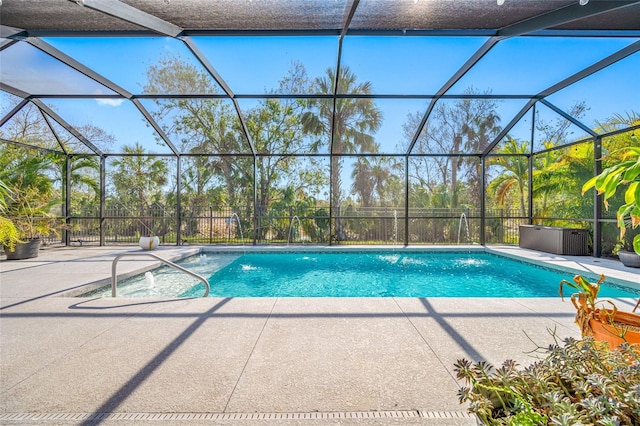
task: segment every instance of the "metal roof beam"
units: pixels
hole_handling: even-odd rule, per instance
[[[9,113],[0,119],[0,127],[2,127],[7,122],[19,111],[27,104],[30,102],[29,99],[22,99],[22,101],[17,104]]]
[[[535,96],[538,98],[543,98],[552,94],[606,67],[635,53],[640,51],[640,41],[638,41],[618,51],[582,70],[554,85],[542,91]]]
[[[5,38],[18,38],[18,39],[25,36],[26,32],[24,29],[16,28],[4,25],[0,25],[0,37]]]
[[[342,29],[338,39],[338,51],[337,51],[333,91],[332,92],[333,100],[331,121],[330,125],[329,152],[333,154],[334,138],[334,133],[337,105],[337,98],[339,82],[341,63],[343,40],[348,31],[351,22],[359,4],[359,0],[351,0],[350,7],[347,8],[348,12],[344,17]]]
[[[100,149],[98,148],[81,134],[72,126],[68,123],[54,111],[40,100],[38,99],[33,99],[32,101],[39,109],[43,111],[53,119],[70,133],[83,143],[91,150],[96,154],[100,156],[104,155]]]
[[[615,1],[599,2],[593,1],[582,7],[577,3],[500,29],[497,32],[497,37],[492,37],[483,44],[474,54],[445,84],[437,93],[438,97],[433,99],[414,135],[406,154],[410,155],[433,109],[436,101],[452,87],[493,47],[501,40],[545,29],[606,12],[640,3],[640,1]]]
[[[7,92],[15,96],[22,98],[27,98],[31,95],[30,94],[24,91],[13,86],[9,85],[2,81],[0,81],[0,90]]]
[[[205,68],[215,81],[219,84],[226,94],[230,97],[234,97],[234,94],[232,90],[210,62],[205,55],[191,37],[184,36],[179,38],[193,54],[196,58]]]
[[[161,34],[172,37],[176,37],[183,32],[183,28],[177,26],[122,2],[118,0],[69,0],[73,2],[114,17],[154,31]]]
[[[140,102],[134,99],[132,94],[122,87],[79,62],[53,46],[38,38],[29,37],[26,41],[30,44],[47,54],[62,62],[68,66],[83,74],[125,98],[132,100],[134,104],[160,136],[168,147],[178,156],[179,152],[168,137],[159,126]]]
[[[166,145],[171,149],[176,156],[180,155],[179,151],[171,141],[170,139],[138,99],[131,99],[134,104],[143,115],[147,121],[153,128],[163,140]]]
[[[430,103],[428,108],[421,121],[416,132],[413,137],[406,154],[409,155],[412,151],[437,101],[458,81],[492,48],[496,45],[499,40],[497,37],[491,37],[486,41],[438,91]]]
[[[60,155],[66,155],[66,153],[64,152],[51,149],[27,144],[3,138],[0,138],[0,142],[5,143],[12,145],[18,146],[29,149],[33,149],[43,151]]]
[[[244,115],[242,113],[241,109],[233,92],[224,79],[219,74],[213,65],[212,65],[196,43],[189,37],[181,37],[178,39],[182,40],[189,50],[193,53],[196,58],[205,68],[212,77],[221,87],[232,101],[242,128],[243,133],[249,145],[253,155],[255,156],[257,152],[254,144],[250,136]]]
[[[553,104],[544,99],[540,99],[541,104],[542,103],[567,120],[579,127],[583,130],[589,134],[594,137],[598,135],[598,134],[581,122]]]
[[[485,149],[480,156],[484,157],[493,150],[493,149],[508,133],[529,110],[536,103],[536,99],[530,99],[523,107],[513,118],[501,131],[496,137]],[[530,142],[533,144],[533,141]]]
[[[47,54],[62,62],[66,65],[85,75],[93,80],[126,98],[130,99],[133,95],[125,89],[81,63],[39,38],[30,37],[25,40],[33,46]]]
[[[606,1],[591,1],[582,7],[577,2],[568,6],[507,26],[498,30],[498,36],[503,37],[512,37],[521,35],[544,29],[551,28],[564,24],[614,10],[634,5],[640,3],[640,1],[623,1],[610,0]]]
[[[0,51],[2,51],[14,44],[18,42],[18,40],[12,39],[7,39],[3,38],[1,39],[0,40]]]
[[[52,125],[51,122],[50,117],[46,114],[40,109],[38,109],[38,111],[42,116],[47,126],[55,138],[58,145],[65,155],[69,154],[63,144],[61,139],[58,134],[56,130]]]
[[[495,146],[508,132],[535,102],[539,99],[544,104],[556,112],[593,136],[598,136],[595,132],[565,112],[556,107],[552,104],[544,100],[544,98],[606,67],[630,55],[640,51],[640,40],[618,51],[596,63],[586,68],[541,92],[528,102],[513,120],[505,127],[491,144],[483,151],[483,156],[488,154]]]

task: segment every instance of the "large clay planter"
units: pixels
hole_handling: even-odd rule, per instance
[[[33,258],[37,257],[41,242],[40,238],[35,238],[22,243],[17,243],[14,252],[11,251],[5,246],[6,260],[17,260]]]
[[[144,250],[153,250],[157,248],[159,244],[159,238],[158,236],[155,236],[151,237],[140,237],[139,243],[140,247]]]
[[[614,349],[626,341],[619,337],[619,332],[611,325],[607,324],[592,318],[589,322],[595,340],[607,342],[610,348]],[[637,327],[640,327],[640,315],[634,313],[618,311],[614,317],[615,321]],[[640,331],[627,330],[625,337],[627,343],[632,344],[640,344]],[[616,326],[619,328],[625,326]]]

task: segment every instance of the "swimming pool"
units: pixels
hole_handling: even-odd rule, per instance
[[[572,278],[573,274],[559,271],[485,252],[381,252],[338,252],[218,253],[207,253],[191,257],[179,262],[182,266],[206,277],[211,285],[210,296],[215,297],[558,297],[559,281]],[[152,297],[159,296],[200,297],[205,287],[190,277],[168,268],[160,268],[152,273],[118,283],[119,296],[132,297]],[[602,287],[600,295],[604,297],[639,297],[634,290],[610,284]],[[588,276],[592,281],[596,276]]]

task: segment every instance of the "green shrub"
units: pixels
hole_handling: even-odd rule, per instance
[[[582,340],[566,339],[563,345],[556,343],[544,349],[537,348],[545,354],[544,358],[524,368],[520,368],[514,361],[506,360],[499,369],[484,361],[473,363],[465,359],[458,360],[454,367],[458,379],[466,383],[458,392],[460,403],[469,403],[469,411],[487,425],[640,425],[640,346],[624,344],[614,351],[610,350],[606,344],[587,337]]]

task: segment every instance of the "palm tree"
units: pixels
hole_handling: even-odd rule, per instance
[[[166,163],[160,159],[147,155],[142,145],[137,143],[133,146],[123,146],[124,156],[113,161],[114,170],[112,177],[118,199],[125,202],[124,206],[131,210],[137,208],[141,227],[140,230],[141,234],[152,231],[148,225],[142,222],[146,210],[150,207],[152,203],[161,201],[162,195],[162,187],[168,182],[168,169]]]
[[[370,207],[372,203],[375,183],[373,177],[371,164],[367,158],[359,157],[357,160],[352,172],[353,183],[352,186],[352,193],[359,195],[362,207]]]
[[[593,176],[593,166],[594,152],[592,143],[584,143],[562,150],[558,150],[555,161],[547,165],[542,171],[534,173],[534,191],[545,194],[545,209],[550,210],[543,213],[551,216],[560,217],[583,218],[590,217],[593,211],[592,203],[589,198],[576,196],[581,193],[581,185]]]
[[[371,134],[379,128],[382,118],[382,113],[376,106],[373,100],[369,98],[345,98],[336,101],[334,111],[332,99],[312,99],[309,104],[311,110],[303,115],[303,124],[306,132],[317,135],[326,134],[333,130],[331,153],[331,174],[330,178],[331,192],[331,207],[337,209],[336,229],[337,239],[343,239],[343,232],[340,220],[340,206],[343,199],[341,184],[341,176],[343,168],[343,155],[358,153],[377,153],[378,146]],[[372,93],[372,86],[370,82],[358,83],[356,75],[347,67],[342,67],[338,82],[338,93],[343,93],[351,95],[368,95]],[[329,68],[324,76],[314,79],[319,93],[333,93],[335,85],[335,71]],[[313,147],[318,148],[320,140]]]
[[[552,150],[554,143],[550,141],[544,141],[543,145],[546,151],[534,160],[534,169],[532,175],[532,193],[534,201],[538,201],[536,208],[536,215],[546,216],[550,197],[563,191],[563,186],[566,185],[564,177],[557,174],[558,173],[554,170],[554,166],[561,154],[559,150]]]
[[[519,142],[508,135],[505,145],[496,152],[499,154],[507,154],[504,156],[498,156],[491,159],[491,164],[499,166],[504,170],[495,178],[491,182],[487,188],[488,192],[494,194],[497,204],[504,205],[508,195],[516,188],[522,216],[526,216],[525,198],[528,178],[528,157],[526,156],[528,148],[528,142],[517,143]]]

